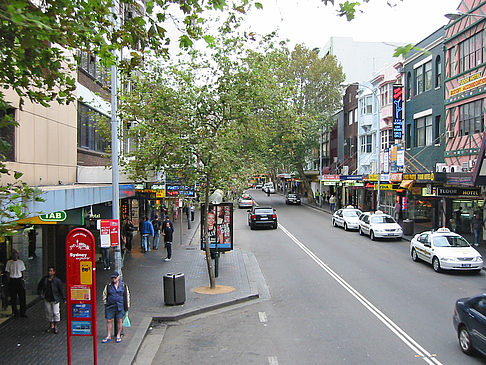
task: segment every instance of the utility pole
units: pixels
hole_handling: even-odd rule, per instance
[[[322,172],[323,168],[322,163],[322,157],[323,133],[323,126],[321,126],[320,131],[320,139],[319,158],[319,205],[322,209]]]

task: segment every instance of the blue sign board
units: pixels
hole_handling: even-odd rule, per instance
[[[75,303],[73,304],[72,305],[72,317],[75,318],[91,318],[91,304],[79,303]]]
[[[402,116],[403,110],[403,85],[393,85],[393,139],[402,139],[403,135],[403,114]]]
[[[91,335],[91,322],[89,321],[73,321],[71,322],[72,328],[72,334],[75,335]]]

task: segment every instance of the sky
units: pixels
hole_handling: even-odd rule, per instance
[[[387,0],[397,6],[389,7],[386,0],[372,0],[362,7],[364,13],[356,13],[356,18],[350,22],[343,18],[338,16],[336,11],[337,7],[325,6],[321,0],[257,0],[263,4],[263,10],[252,10],[246,18],[246,24],[258,33],[267,33],[277,29],[282,38],[289,39],[292,46],[298,43],[304,43],[308,48],[321,47],[325,45],[330,37],[351,37],[356,41],[383,41],[387,42],[418,43],[439,28],[448,23],[448,19],[443,14],[454,13],[460,4],[460,0]],[[336,4],[345,0],[335,0]]]

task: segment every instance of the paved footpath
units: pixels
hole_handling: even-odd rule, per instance
[[[178,221],[175,225],[172,262],[163,262],[166,252],[162,241],[159,250],[142,254],[140,250],[139,237],[135,238],[132,253],[126,257],[123,270],[123,277],[129,286],[131,294],[131,307],[129,311],[132,327],[124,329],[123,341],[119,344],[114,341],[103,345],[101,341],[106,335],[106,323],[102,301],[102,291],[105,283],[109,282],[110,271],[97,270],[97,348],[99,364],[131,364],[135,359],[144,339],[160,322],[177,320],[181,318],[245,301],[258,298],[258,282],[261,283],[262,277],[254,256],[250,253],[243,252],[238,248],[221,256],[219,267],[219,276],[216,280],[216,284],[234,287],[234,291],[224,294],[196,294],[192,289],[209,285],[209,280],[205,256],[199,248],[199,227],[196,216],[192,229],[187,229],[187,221],[184,217],[182,228],[183,233],[181,241]],[[0,336],[2,364],[67,364],[67,347],[66,308],[64,304],[61,310],[61,321],[58,335],[46,333],[47,323],[44,312],[43,303],[39,301],[27,310],[28,318],[10,319],[0,327]],[[165,305],[163,294],[163,276],[167,273],[184,273],[186,302],[182,305],[172,306]],[[93,363],[93,337],[72,337],[72,364],[86,364]]]

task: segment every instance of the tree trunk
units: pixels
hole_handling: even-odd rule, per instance
[[[307,193],[308,203],[312,205],[316,204],[315,203],[314,195],[309,182],[306,176],[305,176],[303,168],[299,166],[297,169],[301,179],[304,185],[304,187]]]
[[[211,290],[215,288],[215,276],[212,264],[210,250],[209,245],[208,228],[207,221],[209,209],[209,202],[210,180],[209,172],[206,176],[205,199],[204,218],[202,222],[203,235],[205,244],[205,251],[207,267],[209,276],[210,286]]]

